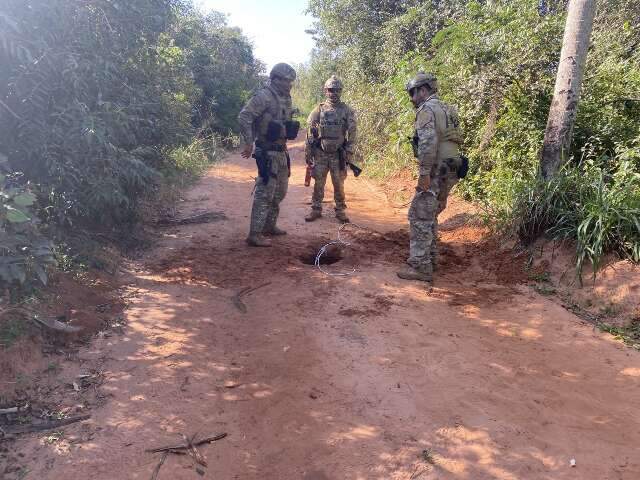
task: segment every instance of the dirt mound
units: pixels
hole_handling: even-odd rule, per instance
[[[628,261],[622,261],[616,256],[612,254],[605,258],[604,265],[594,277],[591,265],[585,265],[581,280],[575,266],[575,249],[570,243],[560,244],[549,240],[541,239],[533,246],[532,279],[537,282],[536,288],[540,293],[550,296],[558,296],[560,303],[571,311],[592,322],[601,322],[618,327],[627,327],[632,335],[637,329],[633,327],[640,321],[640,266]]]
[[[307,265],[312,264],[319,248],[331,240],[321,239],[311,244],[293,236],[288,236],[286,242],[274,241],[271,248],[253,248],[246,246],[243,242],[225,243],[213,242],[205,243],[200,239],[194,239],[190,245],[174,251],[150,265],[150,271],[169,283],[204,284],[224,288],[238,288],[246,285],[248,280],[268,280],[270,271],[285,271],[293,273]]]
[[[408,254],[409,240],[409,236],[408,231],[402,229],[386,233],[381,233],[369,230],[353,230],[345,229],[341,236],[345,241],[349,242],[358,255],[369,262],[380,261],[392,263],[401,263],[405,261]]]
[[[491,236],[486,228],[477,225],[472,217],[457,217],[453,228],[449,225],[445,231],[440,231],[438,247],[438,270],[440,275],[458,274],[464,271],[466,280],[476,281],[489,280],[499,284],[508,285],[524,283],[528,282],[528,275],[526,262],[527,256],[515,249],[513,245]],[[401,229],[382,234],[368,230],[353,230],[345,229],[341,236],[359,256],[367,262],[386,262],[400,264],[405,262],[409,252],[409,233],[407,229]],[[464,220],[472,224],[459,224]]]
[[[316,238],[312,242],[293,236],[288,236],[285,242],[274,241],[272,247],[261,249],[250,249],[243,244],[217,244],[203,245],[201,240],[196,239],[188,246],[173,252],[151,265],[151,272],[172,283],[205,284],[226,288],[235,288],[245,285],[248,279],[263,279],[269,270],[264,268],[266,264],[275,270],[293,273],[313,266],[320,250],[326,247],[320,258],[321,265],[328,265],[332,269],[347,271],[360,265],[381,262],[400,263],[405,261],[408,250],[408,232],[401,230],[385,234],[367,230],[351,230],[345,227],[339,236],[343,243],[327,237]],[[248,251],[247,255],[237,255],[242,250]]]

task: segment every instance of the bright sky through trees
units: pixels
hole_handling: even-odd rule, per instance
[[[312,37],[305,33],[305,29],[309,28],[312,21],[310,16],[305,15],[304,11],[307,4],[307,0],[237,0],[233,1],[225,0],[198,0],[197,3],[203,11],[216,10],[229,15],[229,25],[240,27],[243,31],[254,43],[256,57],[267,64],[267,71],[277,62],[300,63],[307,60],[313,45]]]

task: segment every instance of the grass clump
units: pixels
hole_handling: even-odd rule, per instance
[[[580,276],[585,265],[591,264],[594,275],[602,264],[605,254],[612,252],[635,263],[640,262],[640,175],[633,159],[628,155],[620,155],[606,161],[585,161],[578,165],[566,165],[550,182],[538,181],[523,189],[509,215],[511,227],[526,245],[543,234],[555,240],[569,240],[575,242],[577,271]]]

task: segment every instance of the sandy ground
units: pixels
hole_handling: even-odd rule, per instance
[[[379,479],[527,479],[640,479],[640,354],[592,328],[556,304],[518,282],[520,258],[475,239],[478,228],[467,225],[464,204],[454,203],[442,218],[443,260],[433,289],[394,276],[407,250],[406,209],[391,207],[371,182],[350,176],[346,187],[351,221],[372,230],[345,233],[354,246],[343,250],[344,259],[326,268],[339,272],[358,266],[356,275],[328,276],[303,262],[325,241],[336,238],[338,228],[329,202],[323,219],[310,225],[303,222],[312,189],[303,187],[303,160],[299,145],[292,149],[294,164],[288,196],[282,206],[281,226],[290,232],[270,249],[250,249],[245,245],[254,173],[253,163],[234,156],[217,166],[190,191],[180,209],[182,216],[213,209],[227,215],[222,221],[161,230],[162,240],[134,269],[125,335],[97,339],[79,354],[83,361],[103,360],[105,405],[93,411],[92,420],[64,428],[63,440],[47,443],[42,435],[20,440],[16,446],[28,468],[27,479],[149,479],[160,458],[143,450],[182,441],[180,435],[229,433],[226,439],[199,448],[209,463],[202,479]],[[158,479],[201,479],[190,457],[171,455],[161,468]],[[242,288],[262,287],[243,296],[241,305],[232,299]]]

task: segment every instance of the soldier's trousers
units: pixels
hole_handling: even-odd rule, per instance
[[[250,234],[259,234],[270,232],[275,226],[279,215],[280,205],[281,201],[285,198],[288,188],[289,173],[285,152],[269,151],[268,154],[271,160],[271,175],[267,184],[265,184],[262,178],[257,176],[251,215]]]
[[[416,270],[430,275],[433,271],[432,255],[435,250],[435,246],[437,239],[438,191],[437,181],[432,181],[432,185],[428,191],[417,191],[412,201],[408,214],[410,229],[410,237],[409,256],[407,263]]]
[[[312,198],[312,209],[322,211],[322,204],[327,177],[330,172],[334,193],[335,208],[336,212],[346,210],[344,183],[347,173],[346,168],[342,170],[340,169],[338,153],[332,154],[326,153],[320,150],[316,149],[314,154],[315,158],[313,171],[314,187]]]
[[[432,267],[435,267],[437,263],[438,249],[438,215],[446,208],[449,194],[453,187],[457,184],[459,180],[456,172],[453,170],[440,177],[439,182],[439,191],[437,197],[438,203],[438,207],[434,222],[433,237],[434,238],[431,250],[431,259]]]

